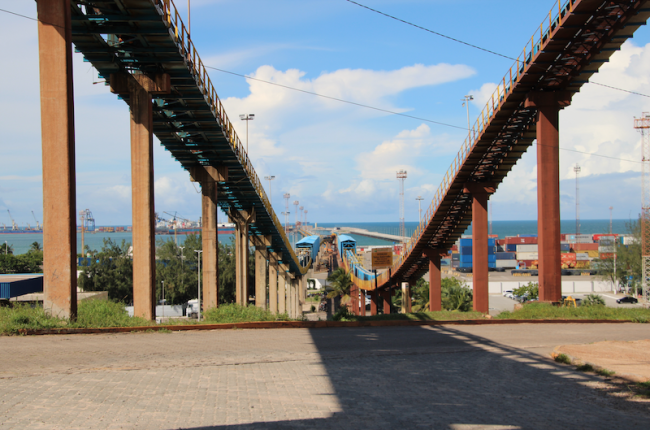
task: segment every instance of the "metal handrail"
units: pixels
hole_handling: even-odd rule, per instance
[[[554,31],[561,26],[565,18],[581,0],[565,0],[563,6],[562,0],[558,0],[558,8],[556,12],[552,8],[548,15],[548,23],[545,18],[540,25],[538,36],[536,31],[496,88],[475,122],[456,156],[448,169],[421,222],[403,248],[403,251],[398,261],[393,265],[391,273],[395,273],[410,256],[413,249],[418,242],[454,181],[459,171],[464,164],[471,151],[482,136],[490,122],[525,74],[551,37]],[[377,276],[378,285],[384,285],[390,278],[387,271]]]
[[[186,64],[191,67],[190,71],[193,75],[196,84],[201,91],[205,100],[211,107],[213,113],[220,124],[238,160],[242,166],[265,207],[293,260],[303,275],[307,273],[309,266],[302,268],[281,223],[274,211],[244,147],[227,115],[212,83],[205,67],[176,8],[173,0],[150,0],[154,5],[160,8],[165,24],[170,29],[170,34],[186,59]]]

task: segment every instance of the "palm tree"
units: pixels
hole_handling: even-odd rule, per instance
[[[39,242],[35,241],[30,246],[30,251],[42,251],[42,250],[41,246]]]
[[[341,295],[341,303],[346,303],[350,301],[350,289],[352,285],[350,274],[346,272],[344,268],[337,268],[327,279],[330,285],[328,285],[331,289],[327,296],[329,298],[333,298]]]
[[[5,254],[13,254],[13,247],[12,245],[8,245],[5,241],[0,247],[0,253],[4,255]]]

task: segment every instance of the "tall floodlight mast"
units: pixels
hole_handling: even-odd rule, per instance
[[[285,212],[282,213],[285,215],[285,233],[286,235],[288,231],[287,226],[289,218],[289,209],[288,211],[289,205],[290,193],[284,193],[283,196],[285,200]]]
[[[580,216],[579,207],[579,174],[581,170],[580,166],[577,163],[574,169],[573,169],[576,175],[576,235],[580,235],[580,229],[579,214]],[[576,237],[576,241],[577,243],[577,239]]]
[[[650,114],[645,111],[640,119],[634,118],[634,128],[640,131],[642,138],[642,202],[641,221],[642,243],[642,287],[643,297],[647,299],[648,295],[648,278],[650,275],[650,129]]]
[[[400,183],[400,217],[399,236],[404,237],[406,236],[405,223],[404,195],[404,183],[407,176],[407,171],[403,170],[399,170],[401,171],[397,171],[396,177]]]

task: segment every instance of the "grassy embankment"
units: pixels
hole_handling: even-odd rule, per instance
[[[48,315],[40,307],[34,308],[24,305],[17,305],[12,308],[0,307],[0,335],[7,335],[18,334],[20,329],[33,330],[68,328],[138,327],[158,325],[153,321],[149,321],[142,318],[128,316],[122,304],[101,300],[85,301],[79,304],[77,321],[73,322]],[[164,325],[207,324],[261,321],[289,321],[287,314],[277,315],[253,306],[245,308],[233,304],[223,305],[218,308],[209,310],[203,314],[201,322],[185,319],[171,319]]]
[[[604,320],[630,320],[635,322],[644,323],[650,322],[650,309],[636,308],[615,308],[603,306],[581,306],[576,308],[570,307],[559,307],[546,303],[530,303],[513,312],[505,311],[500,313],[496,318],[501,319],[581,319]]]

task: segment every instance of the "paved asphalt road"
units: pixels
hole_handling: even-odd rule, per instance
[[[163,429],[167,428],[218,429],[346,429],[351,428],[394,429],[429,428],[444,429],[648,429],[650,414],[648,403],[632,401],[615,389],[605,390],[603,379],[553,362],[547,356],[557,345],[605,340],[634,340],[650,338],[650,324],[524,324],[516,325],[325,329],[231,330],[195,332],[23,337],[0,337],[0,429]]]

